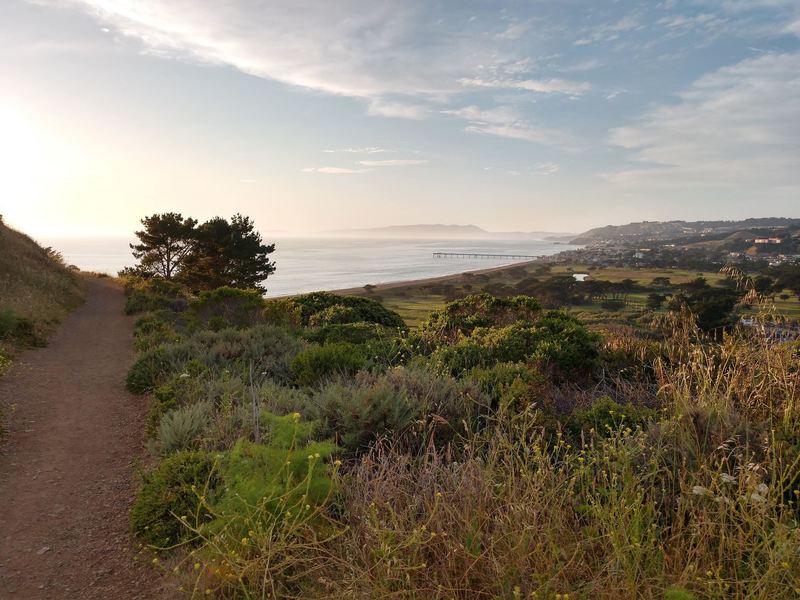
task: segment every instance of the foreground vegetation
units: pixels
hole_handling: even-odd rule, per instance
[[[68,312],[83,300],[83,287],[79,276],[65,266],[59,254],[50,248],[44,248],[27,236],[5,225],[0,218],[0,374],[9,363],[14,352],[26,346],[43,344],[48,333]]]
[[[797,345],[772,343],[750,331],[731,329],[712,338],[699,329],[689,304],[656,315],[645,333],[621,329],[599,335],[565,312],[543,308],[533,297],[478,294],[445,305],[409,332],[398,315],[372,300],[321,293],[265,302],[257,292],[223,288],[194,295],[162,279],[128,281],[128,312],[139,314],[135,341],[139,354],[126,379],[131,391],[150,394],[149,444],[153,459],[132,512],[132,524],[145,543],[161,550],[155,561],[174,571],[186,595],[234,598],[784,598],[800,594],[800,497],[800,352]]]

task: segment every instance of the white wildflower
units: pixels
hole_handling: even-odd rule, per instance
[[[758,493],[756,492],[752,492],[749,497],[753,502],[760,503],[764,503],[766,502],[766,498]]]
[[[692,487],[692,493],[699,496],[708,495],[710,492],[710,490],[702,486],[696,485]]]
[[[733,476],[727,473],[722,473],[721,476],[721,480],[725,483],[732,484],[736,483],[737,479]]]
[[[763,483],[759,483],[755,488],[756,492],[762,496],[766,496],[768,493],[769,489],[767,485]]]

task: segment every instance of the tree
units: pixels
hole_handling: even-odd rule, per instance
[[[130,271],[146,276],[159,276],[168,280],[172,279],[182,268],[185,260],[193,245],[194,229],[197,223],[194,219],[188,218],[184,219],[182,215],[178,213],[151,214],[141,220],[144,229],[135,233],[139,240],[139,244],[129,244],[133,255],[140,263]]]
[[[220,217],[216,217],[198,226],[195,231],[195,239],[191,252],[187,255],[185,265],[181,278],[191,287],[196,290],[207,290],[225,286],[246,289],[256,289],[262,292],[266,291],[262,284],[275,270],[275,263],[269,260],[269,255],[276,249],[274,244],[264,244],[260,234],[254,229],[254,224],[250,218],[237,214],[229,221]]]

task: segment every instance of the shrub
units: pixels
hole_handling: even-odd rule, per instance
[[[313,395],[313,403],[316,417],[322,420],[324,435],[334,436],[338,443],[348,450],[353,452],[365,449],[374,440],[380,436],[392,433],[401,433],[411,425],[420,413],[420,406],[410,400],[407,393],[399,386],[394,386],[385,380],[378,381],[363,381],[348,385],[340,381],[329,383]]]
[[[541,309],[539,303],[533,298],[526,296],[516,296],[508,298],[498,298],[488,294],[474,294],[463,299],[449,303],[443,309],[433,312],[421,326],[420,330],[424,337],[432,338],[440,341],[445,340],[452,341],[462,336],[469,336],[476,328],[501,327],[518,322],[530,323],[536,319]]]
[[[301,321],[303,326],[308,326],[314,316],[334,306],[339,306],[349,310],[347,313],[352,320],[349,322],[363,322],[372,323],[398,329],[405,329],[405,323],[398,314],[386,308],[375,300],[361,297],[347,296],[341,296],[328,292],[317,292],[293,297],[290,301],[300,309]]]
[[[163,416],[158,427],[158,442],[159,450],[164,454],[169,454],[178,451],[189,449],[193,440],[204,428],[208,422],[212,406],[207,402],[197,402],[197,403],[172,409]]]
[[[622,405],[605,396],[594,401],[589,409],[576,411],[566,420],[565,425],[568,431],[577,436],[592,430],[599,436],[604,437],[616,432],[620,427],[628,427],[632,429],[638,427],[645,427],[647,423],[654,421],[656,417],[656,412],[650,408],[626,404]]]
[[[180,311],[186,308],[186,299],[188,294],[182,285],[160,278],[145,279],[129,278],[125,285],[127,295],[125,311],[129,315],[166,309],[167,310]]]
[[[346,306],[342,304],[336,304],[326,308],[319,312],[312,315],[309,319],[308,325],[311,327],[319,327],[329,325],[357,323],[361,321],[361,312],[352,306]]]
[[[459,339],[455,344],[441,346],[431,358],[443,368],[454,375],[476,367],[488,367],[499,362],[516,362],[534,360],[553,366],[560,372],[571,374],[588,371],[593,368],[599,353],[599,337],[585,329],[579,321],[562,313],[551,311],[532,324],[520,321],[504,327],[475,328],[469,336]]]
[[[215,472],[215,460],[210,455],[200,452],[180,452],[162,460],[156,469],[144,475],[143,484],[131,511],[131,522],[133,529],[150,544],[157,547],[165,547],[173,545],[187,538],[189,533],[181,523],[181,517],[186,517],[195,522],[201,518],[203,512],[200,495],[210,496],[216,490],[219,480]]]
[[[334,342],[346,342],[354,344],[363,344],[371,341],[384,339],[397,333],[383,326],[370,323],[360,322],[356,323],[344,323],[328,324],[316,329],[308,330],[304,337],[310,341],[322,344]]]
[[[135,393],[144,393],[153,389],[168,375],[180,373],[190,361],[209,369],[237,368],[243,371],[251,370],[263,377],[269,376],[279,379],[288,379],[291,362],[302,346],[301,342],[284,329],[265,325],[261,325],[240,331],[229,329],[218,332],[202,330],[177,343],[161,345],[142,353],[130,368],[126,381],[128,389]]]
[[[190,309],[202,322],[212,323],[217,330],[227,327],[243,328],[255,325],[262,320],[264,305],[264,300],[259,291],[225,287],[221,287],[210,291],[203,291],[190,304]]]
[[[273,299],[264,301],[264,308],[262,312],[262,319],[265,323],[276,326],[280,326],[294,329],[302,325],[301,309],[290,299]]]
[[[344,342],[338,342],[321,346],[312,346],[298,354],[292,363],[291,370],[293,381],[299,385],[312,385],[323,379],[337,375],[353,374],[365,365],[365,357],[361,349],[356,345]]]
[[[214,503],[214,513],[217,519],[214,529],[224,525],[230,527],[232,521],[240,521],[255,507],[260,507],[262,519],[281,517],[289,511],[303,510],[302,505],[317,507],[325,501],[331,491],[331,481],[325,471],[324,461],[337,451],[337,447],[329,441],[316,442],[311,440],[317,428],[317,423],[313,421],[301,421],[298,413],[280,417],[265,411],[260,416],[268,431],[266,444],[255,444],[246,440],[239,440],[223,461],[221,467],[221,476],[225,485],[224,490]],[[296,485],[306,479],[302,488]]]

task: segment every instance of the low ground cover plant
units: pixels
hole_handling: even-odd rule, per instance
[[[654,324],[645,337],[626,329],[593,332],[568,313],[542,310],[535,299],[522,296],[498,299],[484,294],[459,300],[432,314],[418,330],[407,332],[397,316],[371,300],[312,294],[269,303],[237,292],[208,293],[202,311],[193,302],[144,314],[136,327],[140,353],[127,379],[131,391],[150,394],[153,468],[146,471],[132,517],[133,528],[176,567],[178,584],[187,596],[231,598],[491,598],[648,599],[787,598],[800,594],[800,404],[800,348],[741,330],[708,336],[688,308]]]

